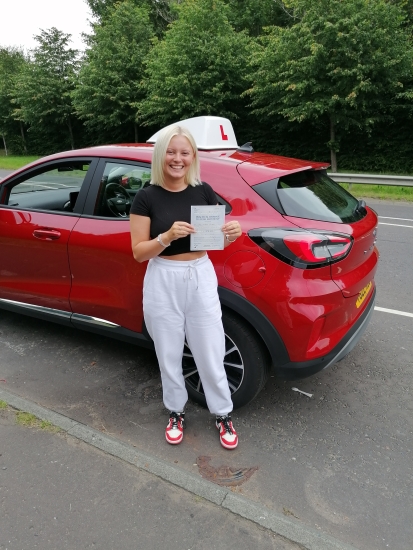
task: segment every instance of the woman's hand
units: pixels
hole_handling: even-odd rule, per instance
[[[182,221],[176,221],[168,231],[164,233],[166,242],[170,243],[170,242],[187,236],[191,234],[191,233],[195,233],[195,228],[190,224],[186,222]]]
[[[225,236],[226,243],[230,243],[235,241],[236,239],[242,235],[242,230],[239,222],[237,221],[231,221],[227,223],[222,227],[222,230]]]

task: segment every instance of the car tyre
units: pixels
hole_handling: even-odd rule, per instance
[[[223,324],[225,333],[226,353],[224,362],[234,408],[242,407],[252,401],[263,388],[268,378],[270,367],[270,361],[269,354],[265,346],[253,328],[240,317],[231,311],[223,310]],[[189,347],[185,344],[183,363],[183,372],[185,377],[187,390],[190,398],[205,408],[207,405],[199,375]]]

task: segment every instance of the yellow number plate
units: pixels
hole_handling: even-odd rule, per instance
[[[366,298],[369,293],[369,292],[372,287],[372,283],[370,281],[360,292],[356,302],[356,307],[359,308],[362,304]]]

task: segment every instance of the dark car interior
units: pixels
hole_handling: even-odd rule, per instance
[[[72,162],[72,163],[50,168],[46,171],[32,174],[26,179],[22,181],[18,181],[7,190],[6,197],[4,204],[10,207],[15,207],[26,209],[68,212],[73,212],[81,188],[89,167],[90,163],[84,162]]]

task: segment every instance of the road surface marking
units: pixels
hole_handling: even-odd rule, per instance
[[[403,221],[412,221],[413,223],[413,219],[400,218],[394,217],[379,216],[379,219],[389,219]]]
[[[378,307],[373,308],[378,311],[389,313],[390,313],[403,316],[412,317],[413,319],[413,313],[410,313],[396,310]]]
[[[394,226],[402,227],[413,228],[413,225],[407,225],[395,224],[379,222],[379,225],[383,225]]]

